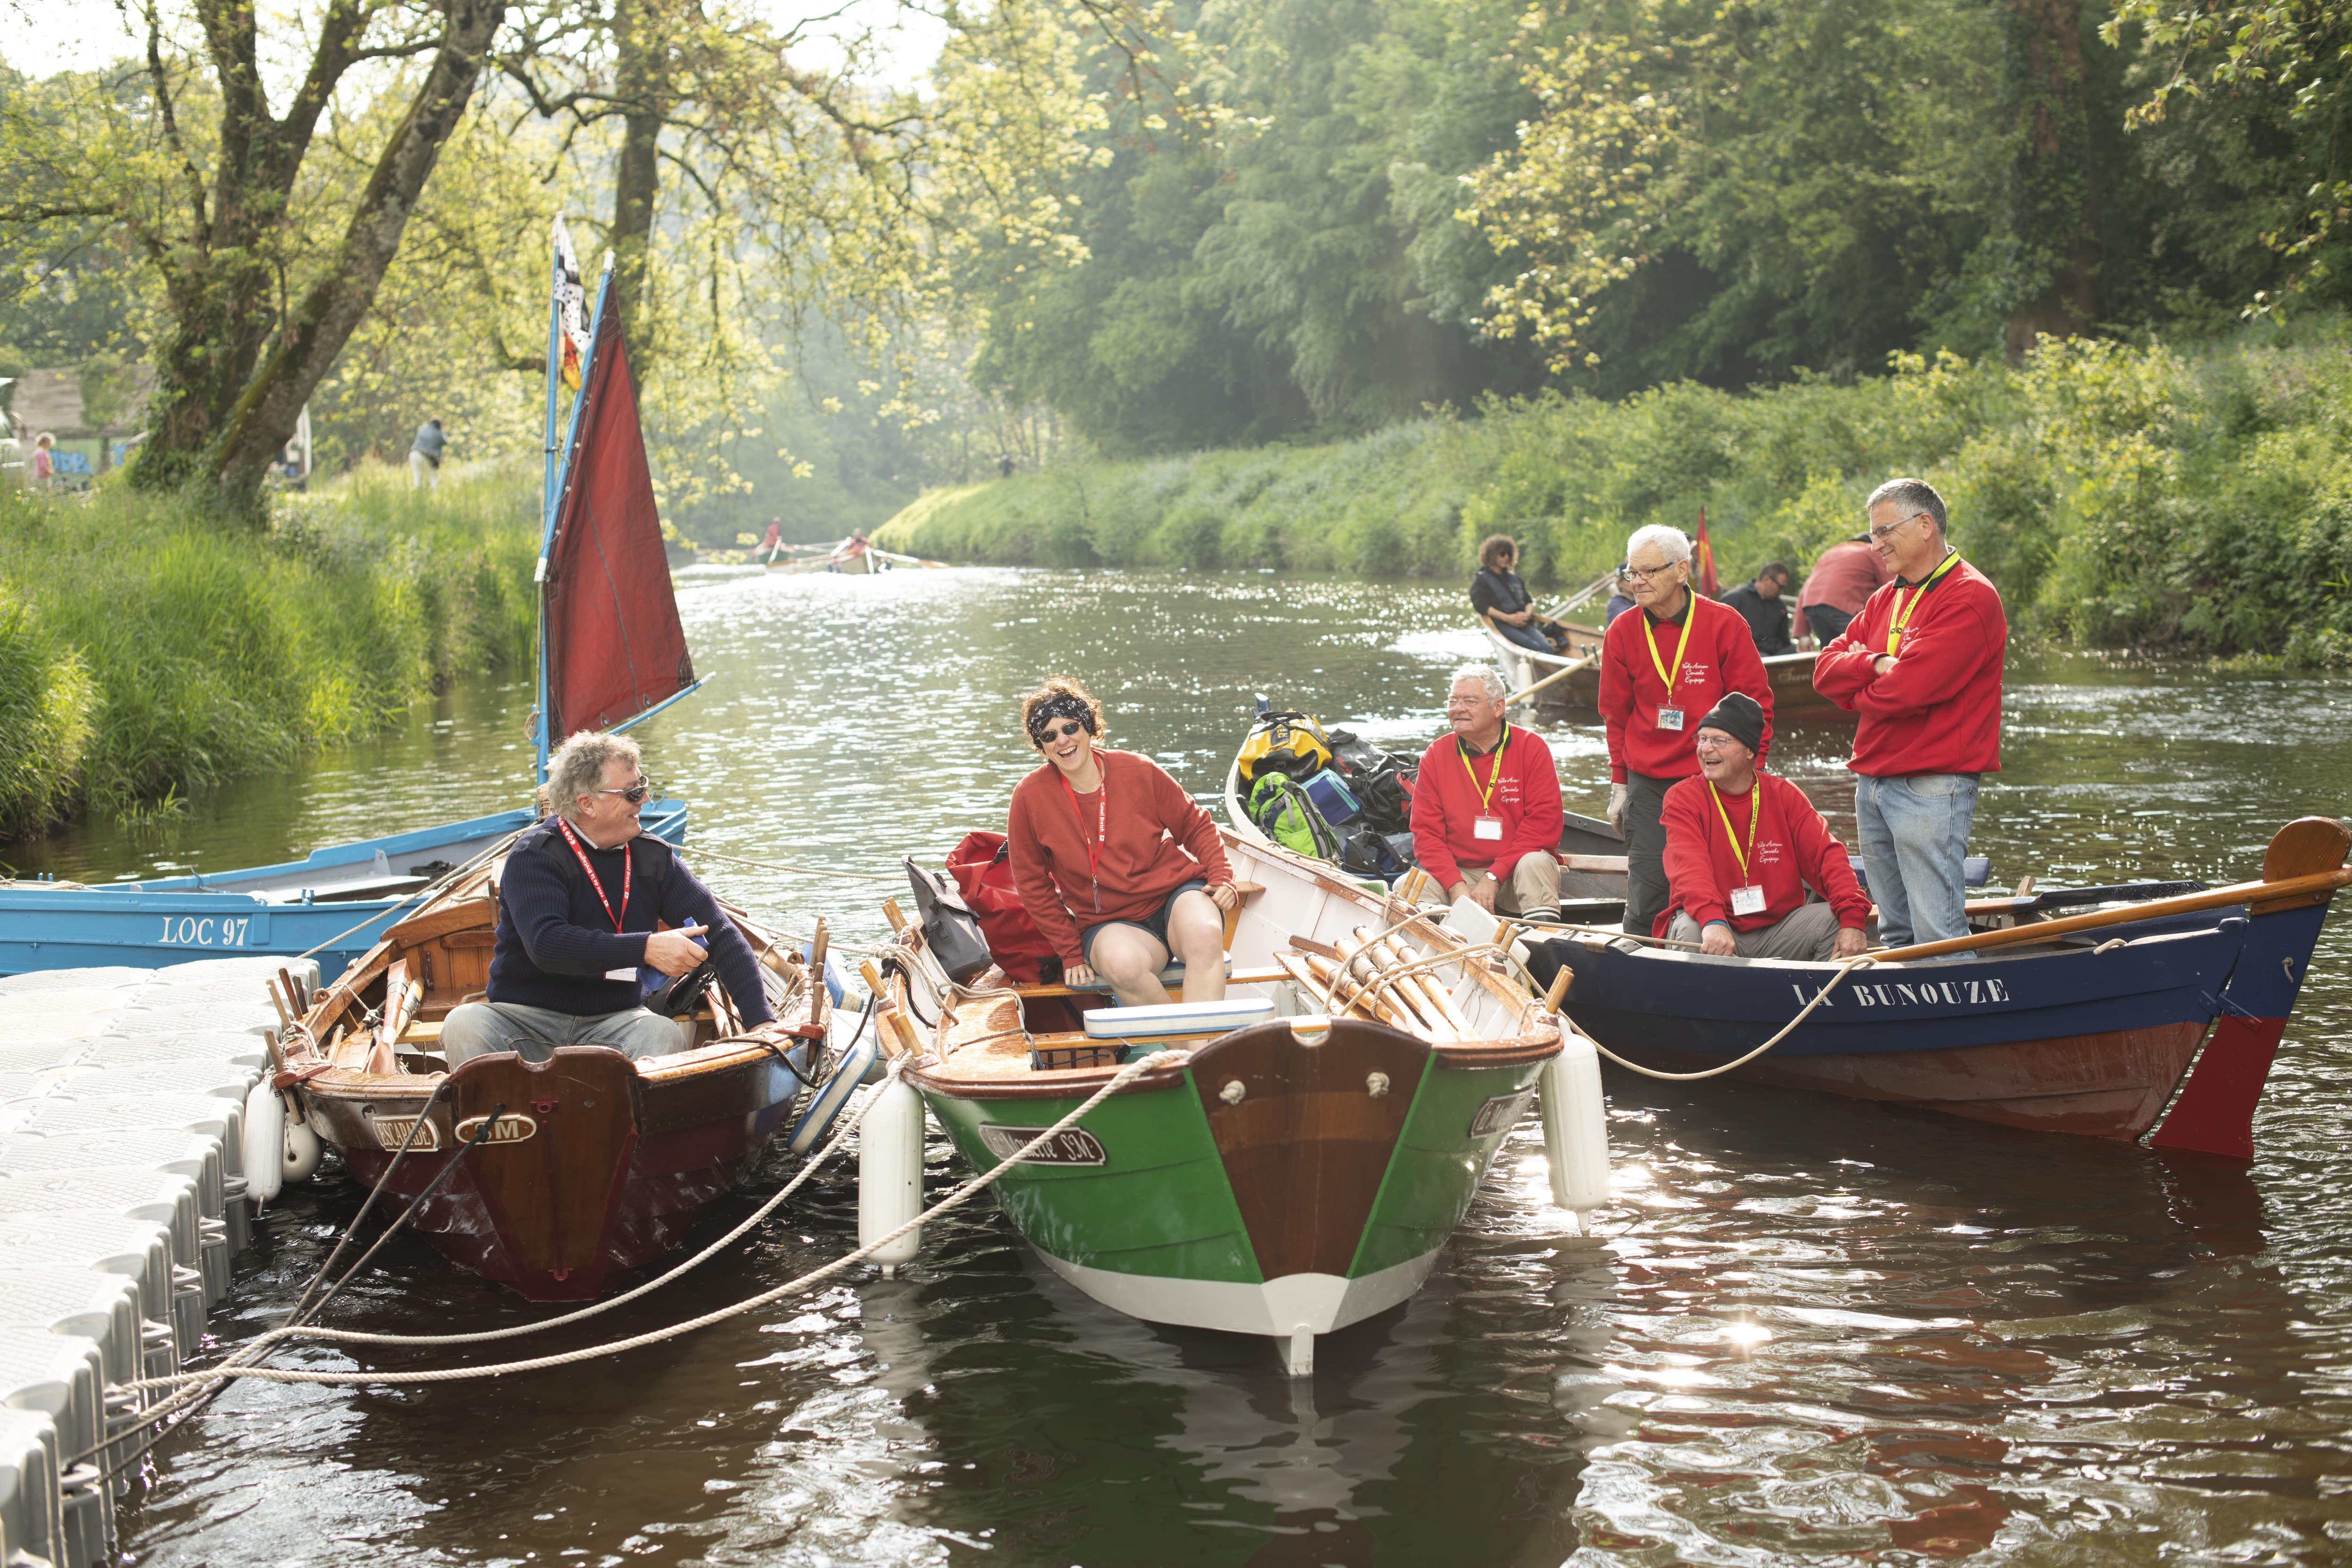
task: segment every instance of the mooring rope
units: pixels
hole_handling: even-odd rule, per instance
[[[488,1365],[383,1373],[304,1370],[238,1364],[164,1377],[139,1379],[110,1386],[131,1392],[236,1378],[345,1386],[431,1384],[504,1376],[578,1363],[672,1340],[756,1310],[808,1289],[841,1272],[927,1223],[963,1205],[1136,1078],[1180,1053],[1162,1049],[1124,1066],[1087,1100],[988,1171],[961,1185],[941,1201],[870,1243],[773,1289],[680,1323],[598,1345],[547,1356]]]

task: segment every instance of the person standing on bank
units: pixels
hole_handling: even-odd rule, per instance
[[[1750,583],[1733,588],[1723,595],[1721,602],[1738,612],[1748,624],[1759,656],[1769,658],[1797,652],[1792,639],[1786,595],[1793,580],[1790,569],[1782,562],[1772,560],[1760,568]]]
[[[1100,975],[1124,1006],[1163,1005],[1171,1001],[1158,976],[1173,956],[1184,963],[1184,1001],[1216,1001],[1224,995],[1223,913],[1239,905],[1235,879],[1212,818],[1166,771],[1142,753],[1097,747],[1103,726],[1101,707],[1076,680],[1054,677],[1022,700],[1024,731],[1046,763],[1020,782],[1011,795],[1007,831],[1010,867],[1023,904],[1062,959],[1064,983],[1083,988]]]
[[[645,776],[636,742],[607,732],[580,731],[570,737],[551,760],[547,793],[554,813],[521,834],[509,853],[498,884],[499,916],[485,1001],[462,1003],[445,1018],[439,1044],[451,1069],[476,1056],[512,1050],[539,1062],[561,1046],[604,1046],[637,1058],[681,1050],[677,1025],[642,1005],[648,969],[675,979],[709,960],[747,1027],[772,1021],[755,954],[706,887],[680,863],[669,844],[641,834],[639,810],[656,786]]]
[[[1888,578],[1888,570],[1866,532],[1829,546],[1817,557],[1797,598],[1797,614],[1823,647],[1839,636],[1869,598]]]
[[[1427,748],[1419,764],[1412,820],[1416,861],[1456,901],[1467,899],[1489,912],[1555,921],[1559,919],[1560,866],[1554,853],[1565,827],[1556,764],[1542,737],[1507,722],[1507,686],[1495,668],[1482,663],[1463,666],[1454,674],[1446,706],[1450,731]]]
[[[1919,479],[1897,479],[1880,486],[1868,499],[1869,536],[1895,578],[1874,594],[1844,631],[1820,652],[1812,679],[1819,693],[1859,716],[1853,756],[1858,836],[1870,892],[1878,905],[1881,941],[1892,947],[1966,936],[1964,859],[1982,772],[1998,771],[2006,617],[1998,591],[1948,542],[1946,504],[1932,486]]]
[[[438,472],[446,449],[446,441],[440,418],[429,418],[421,425],[413,442],[409,458],[413,489],[437,489]]]
[[[1756,766],[1764,724],[1763,710],[1744,693],[1731,692],[1698,722],[1694,747],[1702,776],[1682,780],[1667,792],[1663,809],[1671,909],[1651,933],[1697,945],[1707,954],[1822,962],[1864,952],[1870,901],[1856,884],[1845,849],[1799,786]],[[1808,887],[1826,902],[1806,902]]]
[[[1470,597],[1474,611],[1507,640],[1537,652],[1554,655],[1564,650],[1568,638],[1556,624],[1538,617],[1530,594],[1514,567],[1517,554],[1514,540],[1499,534],[1484,539],[1479,547],[1480,568],[1471,584]]]
[[[1737,611],[1689,591],[1691,543],[1679,529],[1654,524],[1636,531],[1628,542],[1628,571],[1638,608],[1612,621],[1603,637],[1598,707],[1605,722],[1612,783],[1607,815],[1627,841],[1629,881],[1624,929],[1647,932],[1668,908],[1661,812],[1667,789],[1698,772],[1691,741],[1696,721],[1730,691],[1743,691],[1756,700],[1765,716],[1758,755],[1769,750],[1772,705],[1770,685],[1747,622]]]

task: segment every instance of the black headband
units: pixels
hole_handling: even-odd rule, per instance
[[[1077,721],[1090,735],[1098,732],[1092,705],[1087,700],[1065,693],[1050,699],[1033,710],[1026,721],[1026,727],[1034,743],[1042,745],[1048,726],[1057,720],[1066,718]]]

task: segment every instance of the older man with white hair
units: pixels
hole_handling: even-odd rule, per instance
[[[1557,770],[1547,743],[1532,731],[1509,725],[1506,714],[1507,686],[1493,666],[1473,663],[1456,670],[1446,704],[1449,731],[1425,751],[1416,777],[1412,820],[1417,862],[1456,901],[1466,899],[1489,912],[1556,921],[1559,903],[1559,865],[1554,851],[1565,827]]]
[[[673,1021],[644,1006],[648,979],[684,976],[708,960],[747,1025],[772,1021],[755,954],[708,890],[661,839],[643,836],[638,814],[653,789],[634,741],[600,731],[572,734],[551,760],[547,794],[553,814],[520,835],[507,858],[499,883],[499,920],[485,1001],[461,1004],[446,1016],[439,1042],[452,1069],[475,1056],[508,1051],[543,1061],[560,1046],[603,1046],[639,1058],[679,1050],[680,1036]]]
[[[1627,573],[1639,610],[1612,620],[1603,636],[1598,706],[1605,723],[1612,784],[1608,815],[1628,841],[1629,883],[1624,930],[1647,933],[1667,909],[1669,889],[1664,865],[1665,832],[1660,818],[1666,793],[1677,781],[1698,774],[1693,742],[1697,721],[1731,691],[1742,691],[1758,701],[1764,717],[1757,756],[1769,750],[1772,702],[1769,682],[1748,623],[1738,611],[1689,591],[1691,543],[1679,530],[1662,524],[1636,529],[1627,542]]]

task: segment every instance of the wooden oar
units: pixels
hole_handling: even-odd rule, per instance
[[[2352,882],[2352,867],[2273,880],[2260,880],[2136,904],[2090,914],[2016,926],[1973,936],[1917,944],[1872,954],[1881,963],[1900,963],[2006,946],[2038,943],[2084,931],[2243,904],[2262,906],[2322,901]]]
[[[1357,927],[1355,942],[1341,941],[1336,945],[1348,956],[1349,977],[1368,985],[1393,964],[1384,945],[1375,946],[1370,941],[1373,933],[1370,927]],[[1434,1035],[1453,1033],[1438,1018],[1432,1016],[1421,994],[1401,984],[1391,988],[1390,994],[1412,1019],[1416,1029]]]
[[[1455,1004],[1450,992],[1435,975],[1427,970],[1420,970],[1408,976],[1407,983],[1417,986],[1434,1010],[1463,1039],[1476,1038],[1474,1026]],[[1388,940],[1391,951],[1401,963],[1415,962],[1418,956],[1407,949],[1401,939],[1392,935]]]
[[[1506,700],[1506,707],[1524,701],[1553,684],[1592,665],[1600,657],[1597,652],[1581,658],[1510,695]]]

